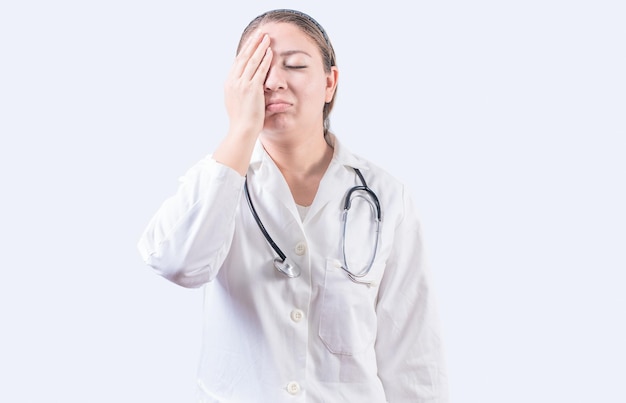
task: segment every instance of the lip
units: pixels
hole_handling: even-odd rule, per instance
[[[292,104],[284,100],[278,99],[274,99],[276,100],[269,100],[266,104],[266,110],[270,112],[282,112],[288,109],[292,106]]]

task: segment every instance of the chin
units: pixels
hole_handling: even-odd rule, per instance
[[[264,126],[263,131],[267,133],[279,133],[289,131],[294,129],[295,125],[292,119],[282,114],[277,114],[266,118]]]

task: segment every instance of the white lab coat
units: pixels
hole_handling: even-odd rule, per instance
[[[303,273],[297,278],[288,278],[273,268],[274,253],[254,220],[243,193],[244,178],[235,171],[207,157],[191,168],[182,179],[178,192],[164,203],[148,225],[138,245],[145,262],[166,278],[185,287],[205,286],[203,349],[198,376],[200,402],[290,402],[447,403],[446,375],[436,308],[423,251],[420,225],[413,203],[404,186],[380,168],[348,152],[331,133],[326,139],[334,148],[334,155],[306,217],[302,222],[285,179],[259,142],[255,148],[247,175],[251,198],[266,229],[291,262],[297,264]],[[340,268],[342,260],[342,214],[344,198],[349,187],[361,184],[353,168],[360,169],[368,185],[378,196],[383,213],[379,244],[374,265],[365,279],[374,282],[372,287],[352,282]],[[374,221],[369,205],[357,199],[352,204],[346,238],[348,263],[355,273],[367,263],[372,251]]]

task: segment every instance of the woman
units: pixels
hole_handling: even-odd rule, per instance
[[[434,302],[422,248],[420,226],[411,200],[402,184],[371,163],[349,152],[329,130],[328,116],[332,108],[339,77],[332,46],[323,28],[309,16],[296,10],[274,10],[256,17],[243,32],[237,55],[225,85],[225,100],[230,122],[229,131],[215,151],[186,172],[176,195],[166,201],[150,222],[138,245],[144,260],[162,276],[185,287],[205,286],[205,322],[202,354],[198,382],[201,402],[447,402],[446,379]]]

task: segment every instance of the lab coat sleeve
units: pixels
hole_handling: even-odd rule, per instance
[[[199,162],[182,177],[176,194],[165,201],[150,221],[140,238],[138,248],[143,260],[165,278],[184,287],[198,287],[215,277],[229,250],[234,231],[234,222],[245,179],[235,171],[217,162],[209,156]]]
[[[378,329],[376,343],[378,370],[389,403],[448,403],[447,379],[435,297],[433,291],[423,247],[421,228],[412,200],[403,190],[404,213],[395,229],[393,249],[389,257],[383,278],[380,283],[379,296],[377,304]]]

